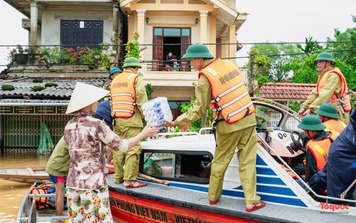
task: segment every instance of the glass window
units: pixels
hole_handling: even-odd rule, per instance
[[[163,179],[204,184],[209,184],[210,171],[212,156],[210,153],[204,152],[195,152],[173,151],[165,152],[147,151],[143,151],[143,153],[141,154],[143,162],[142,171],[144,174]]]
[[[182,36],[190,36],[190,29],[186,28],[182,29]]]
[[[164,35],[165,37],[170,36],[178,36],[182,35],[180,33],[180,28],[165,28],[164,31]]]
[[[273,128],[278,127],[283,117],[283,115],[281,112],[270,107],[265,106],[261,105],[255,105],[255,112],[257,123],[257,129],[261,129],[265,130],[272,127]]]
[[[162,28],[154,28],[154,35],[157,36],[162,36]]]

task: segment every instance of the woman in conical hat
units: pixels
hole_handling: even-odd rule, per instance
[[[146,127],[141,133],[134,137],[127,140],[122,139],[112,131],[104,121],[91,117],[97,108],[98,101],[108,94],[108,91],[94,86],[82,83],[77,83],[73,92],[67,108],[66,114],[75,113],[75,115],[67,124],[64,131],[64,139],[68,145],[69,154],[71,159],[71,162],[67,179],[67,193],[69,216],[72,222],[113,222],[109,202],[109,197],[107,181],[105,174],[105,151],[106,145],[115,150],[126,151],[135,145],[145,137],[151,137],[158,133],[159,129]]]

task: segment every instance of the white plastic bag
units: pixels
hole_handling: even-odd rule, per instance
[[[160,97],[153,99],[143,104],[142,108],[144,116],[148,126],[156,127],[165,124],[164,120],[168,120],[172,121],[173,118],[171,110],[168,103],[167,98],[163,97]]]

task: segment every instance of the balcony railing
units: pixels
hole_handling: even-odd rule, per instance
[[[89,46],[69,48],[61,46],[48,46],[42,45],[33,50],[19,50],[17,46],[0,46],[0,56],[6,57],[5,49],[13,48],[7,52],[7,65],[4,59],[0,65],[0,71],[6,68],[9,72],[18,70],[34,72],[59,72],[64,69],[66,72],[75,71],[92,71],[90,70],[108,72],[113,66],[122,67],[123,63],[123,53],[116,53],[117,46],[106,45],[104,49],[100,47]],[[189,61],[185,60],[175,60],[174,62],[163,60],[141,60],[139,61],[142,63],[144,71],[164,72],[168,71],[175,72],[190,72],[195,70],[191,68]],[[145,46],[147,49],[147,44]],[[22,49],[26,47],[21,47]]]

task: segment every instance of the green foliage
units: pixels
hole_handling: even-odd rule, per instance
[[[304,102],[300,101],[289,101],[289,109],[290,107],[293,111],[298,112],[300,108],[300,105]]]
[[[2,84],[2,90],[5,91],[11,91],[15,89],[13,85],[8,85],[4,84],[3,86]]]
[[[34,91],[41,91],[45,89],[45,87],[43,86],[33,86],[32,89]]]
[[[198,120],[190,124],[190,127],[188,131],[197,132],[198,132],[201,127],[202,120],[200,119],[198,119]],[[181,111],[182,113],[186,113],[189,109],[196,101],[196,99],[192,97],[191,99],[191,103],[187,104],[182,104],[181,107]]]
[[[110,55],[106,51],[109,47],[109,43],[101,43],[99,48],[89,48],[88,46],[71,48],[59,47],[41,47],[38,52],[41,56],[40,59],[44,61],[48,64],[55,64],[66,63],[73,64],[88,65],[92,68],[97,67],[99,61],[101,63],[104,70],[110,70],[110,61],[109,59]]]
[[[305,38],[305,44],[304,48],[301,44],[297,44],[297,48],[301,50],[302,51],[307,54],[311,54],[319,51],[323,49],[322,48],[318,43],[318,42],[311,37],[307,37],[309,38]]]
[[[148,84],[145,85],[147,96],[149,101],[152,97],[152,94],[154,90],[153,89],[152,85],[148,83]]]
[[[139,42],[136,40],[130,40],[132,41],[128,41],[125,47],[125,48],[127,52],[127,55],[126,53],[125,58],[133,57],[139,59],[140,59],[140,55]]]
[[[316,69],[316,64],[315,66],[314,59],[315,59],[317,55],[313,55],[304,55],[300,57],[295,58],[289,62],[287,66],[290,71],[294,74],[292,78],[292,82],[295,83],[316,83],[318,79],[318,73]]]
[[[280,82],[291,75],[290,71],[288,68],[288,63],[291,57],[289,55],[300,51],[296,46],[289,44],[272,44],[267,43],[263,44],[260,44],[253,46],[250,52],[250,59],[248,63],[249,79],[250,85],[254,79],[258,79],[262,82]]]
[[[356,17],[352,15],[352,19],[355,25],[355,26],[347,29],[343,32],[337,29],[334,30],[334,39],[328,38],[326,47],[333,55],[337,63],[336,66],[340,68],[344,75],[347,81],[349,89],[356,90],[356,49]]]
[[[33,79],[33,83],[42,83],[44,81],[41,79]]]
[[[45,87],[57,87],[58,85],[58,84],[51,82],[49,82],[45,84]]]
[[[139,59],[140,59],[140,49],[138,40],[139,34],[140,33],[134,32],[134,40],[131,40],[126,43],[125,48],[125,49],[127,52],[125,56],[125,58],[133,57]]]
[[[206,112],[201,119],[199,119],[194,122],[190,124],[190,127],[188,131],[197,132],[203,127],[210,126],[212,125],[213,117],[213,110],[209,107]],[[184,113],[188,111],[193,105],[195,102],[196,104],[196,99],[192,97],[191,100],[192,101],[188,104],[181,104],[181,112]]]

